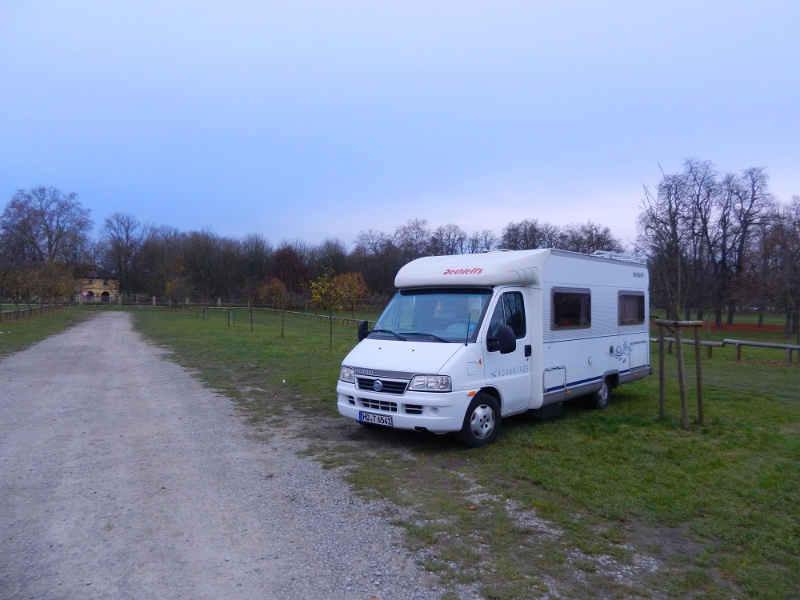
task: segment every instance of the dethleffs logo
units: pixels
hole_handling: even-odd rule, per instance
[[[482,274],[482,268],[474,268],[472,269],[447,269],[442,275],[463,275]]]

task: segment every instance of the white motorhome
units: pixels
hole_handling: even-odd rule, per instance
[[[339,413],[363,424],[439,433],[459,432],[465,444],[475,447],[491,443],[498,435],[502,418],[532,410],[543,417],[561,412],[561,402],[589,394],[596,408],[606,408],[612,388],[650,375],[648,270],[642,259],[610,253],[581,254],[549,249],[419,258],[400,268],[394,283],[399,289],[370,332],[364,322],[359,330],[359,343],[343,361],[337,388]]]

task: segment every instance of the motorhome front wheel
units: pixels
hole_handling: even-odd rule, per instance
[[[496,400],[490,395],[483,393],[479,393],[472,400],[466,412],[462,429],[460,435],[463,442],[469,447],[480,447],[492,443],[498,436],[501,424],[500,409]]]

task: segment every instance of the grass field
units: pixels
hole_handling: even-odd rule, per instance
[[[69,308],[64,308],[57,310],[49,311],[39,315],[34,315],[29,318],[16,319],[8,321],[0,321],[0,357],[20,350],[78,323],[88,315],[85,311]],[[3,310],[13,310],[13,306],[3,305]]]
[[[800,367],[784,365],[782,352],[748,348],[743,362],[735,363],[733,348],[716,349],[712,361],[704,358],[706,425],[682,431],[673,356],[669,359],[668,419],[658,419],[656,377],[615,390],[611,407],[601,413],[573,403],[560,418],[542,422],[526,415],[506,420],[499,441],[484,449],[466,450],[454,438],[365,428],[335,416],[335,388],[340,360],[355,343],[355,328],[335,326],[333,350],[329,350],[327,323],[286,317],[285,338],[280,336],[280,317],[258,313],[252,333],[242,311],[230,328],[223,312],[214,312],[208,322],[181,311],[137,310],[138,326],[152,339],[175,350],[176,361],[199,370],[203,379],[250,410],[255,428],[266,429],[302,419],[308,422],[309,452],[330,467],[344,467],[356,490],[364,496],[386,498],[411,512],[396,522],[406,528],[409,546],[427,549],[427,567],[447,580],[478,583],[487,598],[536,598],[554,589],[566,597],[647,597],[657,595],[712,598],[796,598],[800,577]],[[687,383],[692,391],[693,361],[687,360]],[[713,332],[713,337],[731,337],[729,332]]]

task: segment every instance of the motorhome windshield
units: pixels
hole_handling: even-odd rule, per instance
[[[406,341],[453,342],[461,342],[474,341],[480,324],[492,294],[492,289],[411,289],[398,292],[381,315],[369,337],[395,339]]]

